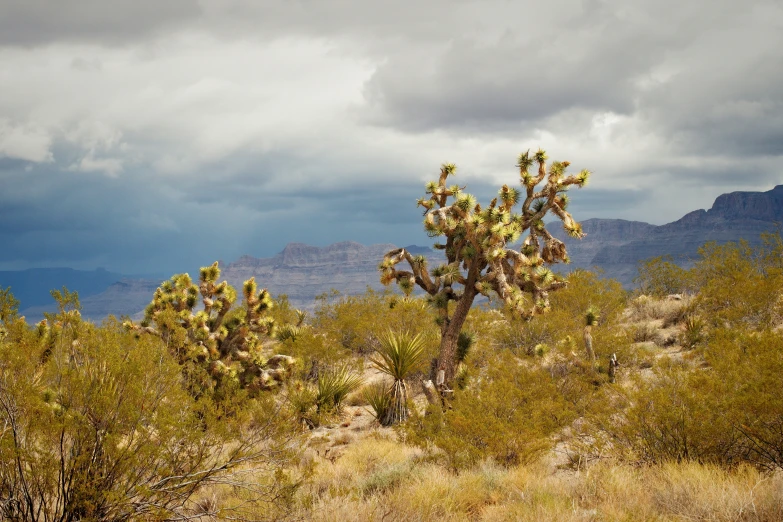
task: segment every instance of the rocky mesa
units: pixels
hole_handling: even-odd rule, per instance
[[[364,292],[368,286],[377,289],[382,287],[379,281],[377,266],[385,253],[397,247],[391,244],[378,244],[366,246],[356,242],[346,241],[323,247],[317,247],[299,243],[288,244],[283,251],[270,258],[256,258],[249,256],[243,256],[236,261],[221,267],[222,277],[238,289],[244,281],[254,276],[259,285],[268,289],[273,295],[286,294],[291,304],[299,308],[311,308],[317,295],[325,293],[335,289],[344,294],[359,294]],[[419,253],[430,252],[426,247],[407,247]]]
[[[783,184],[765,192],[736,192],[720,195],[709,210],[696,210],[671,223],[657,226],[641,222],[611,219],[589,219],[582,222],[586,237],[581,240],[569,239],[561,229],[554,233],[566,242],[572,261],[572,267],[589,269],[597,267],[603,270],[606,276],[617,279],[627,286],[631,286],[640,261],[662,255],[670,255],[678,264],[687,265],[697,258],[699,248],[707,242],[713,241],[721,243],[743,239],[752,244],[760,242],[761,234],[775,230],[783,220]]]

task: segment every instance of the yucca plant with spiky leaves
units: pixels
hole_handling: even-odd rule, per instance
[[[361,387],[363,383],[363,378],[355,373],[347,366],[342,366],[334,370],[321,373],[318,378],[316,396],[315,400],[318,413],[335,413],[341,410],[343,401],[347,395]]]
[[[588,358],[592,361],[596,360],[595,354],[593,348],[593,341],[591,333],[593,327],[597,325],[599,317],[598,309],[592,306],[587,309],[585,313],[585,326],[583,332],[584,343]]]
[[[362,396],[370,407],[372,415],[382,424],[388,419],[392,406],[392,397],[389,384],[382,381],[371,384],[362,391]]]
[[[187,273],[175,275],[156,290],[152,302],[145,308],[145,316],[139,324],[127,320],[125,327],[142,335],[154,335],[163,339],[190,375],[199,374],[199,383],[208,382],[211,388],[228,381],[254,392],[276,386],[288,374],[290,358],[277,357],[275,367],[267,368],[266,359],[262,354],[263,342],[274,334],[274,320],[266,314],[273,306],[272,297],[266,289],[259,290],[254,277],[244,281],[242,288],[242,307],[236,307],[237,291],[225,281],[219,282],[220,270],[217,261],[211,265],[200,269],[198,283],[194,282]],[[200,300],[203,310],[195,310]],[[198,394],[204,390],[195,390]]]
[[[457,345],[458,337],[475,297],[480,294],[501,299],[518,316],[529,318],[549,310],[549,293],[565,287],[566,281],[545,266],[569,260],[565,245],[548,231],[544,218],[552,214],[559,218],[567,234],[578,239],[584,235],[580,226],[566,210],[568,205],[567,190],[572,187],[582,187],[587,184],[591,172],[583,170],[577,174],[566,174],[569,161],[552,162],[547,168],[547,155],[542,149],[533,154],[528,151],[518,157],[521,189],[504,185],[489,205],[483,207],[462,187],[445,183],[457,171],[454,164],[442,164],[439,180],[425,184],[426,197],[418,200],[418,205],[424,208],[424,229],[432,237],[445,237],[445,242],[438,242],[433,247],[445,251],[447,262],[430,270],[403,248],[388,252],[379,266],[381,283],[386,284],[396,282],[407,295],[418,285],[428,294],[429,300],[437,309],[441,338],[438,367],[444,371],[446,383],[452,383],[457,367]],[[409,270],[397,270],[397,264],[408,262]],[[521,239],[523,244],[517,249],[510,247]]]
[[[393,380],[389,393],[391,400],[391,406],[384,417],[379,420],[383,426],[387,426],[406,420],[409,414],[407,406],[408,401],[407,388],[405,379],[420,361],[425,349],[424,338],[419,334],[412,336],[406,332],[398,334],[390,332],[382,338],[380,346],[371,359],[373,366],[380,371],[390,376]]]

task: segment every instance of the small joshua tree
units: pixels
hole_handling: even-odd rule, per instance
[[[217,261],[210,266],[201,268],[197,286],[187,274],[177,274],[156,289],[152,302],[145,308],[145,316],[141,323],[126,322],[124,326],[141,334],[160,336],[181,363],[204,369],[215,383],[230,381],[254,391],[273,387],[286,376],[293,361],[291,357],[281,355],[265,358],[261,352],[263,341],[273,334],[274,320],[266,315],[273,305],[272,299],[266,288],[259,291],[253,277],[243,283],[243,307],[233,307],[237,297],[236,290],[225,281],[217,283],[220,273]],[[199,311],[194,310],[200,297],[204,308]]]
[[[457,185],[446,186],[447,179],[455,174],[456,168],[454,164],[443,164],[439,179],[426,184],[426,193],[430,196],[417,201],[424,209],[424,226],[430,237],[445,237],[445,242],[434,244],[435,248],[445,250],[446,263],[428,271],[426,257],[412,255],[403,248],[388,252],[379,267],[382,284],[394,282],[407,294],[417,285],[426,291],[432,303],[438,310],[438,320],[441,330],[441,342],[438,360],[439,370],[443,370],[445,383],[453,382],[457,364],[457,339],[476,295],[498,296],[517,314],[526,318],[545,312],[549,307],[549,293],[564,287],[567,282],[552,272],[546,265],[568,261],[565,245],[547,230],[544,219],[550,213],[558,217],[569,235],[576,238],[584,237],[581,227],[567,211],[568,199],[566,192],[571,186],[583,187],[591,174],[586,169],[575,175],[566,175],[568,161],[554,162],[547,169],[545,152],[540,150],[531,156],[529,151],[519,156],[518,161],[522,190],[504,185],[488,206],[482,207],[472,195],[463,192],[464,188]],[[510,247],[527,233],[518,251]],[[398,270],[397,265],[405,260],[410,270]],[[537,173],[528,172],[536,162]],[[513,210],[521,200],[521,211]]]
[[[595,353],[593,349],[593,341],[591,333],[593,326],[596,326],[599,318],[598,311],[595,307],[589,307],[585,314],[585,326],[583,332],[583,336],[587,355],[590,360],[594,362],[595,360]]]

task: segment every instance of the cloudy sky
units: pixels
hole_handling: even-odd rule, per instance
[[[709,208],[716,195],[734,190],[766,190],[783,181],[783,5],[779,0],[642,1],[638,0],[426,0],[166,0],[1,0],[0,19],[0,270],[52,266],[170,274],[218,259],[230,261],[243,254],[271,256],[293,241],[321,245],[348,239],[365,243],[428,244],[414,201],[444,161],[458,164],[458,181],[487,201],[502,183],[516,183],[515,157],[522,150],[543,147],[554,157],[595,172],[591,184],[571,198],[575,218],[612,217],[666,223],[695,208]]]

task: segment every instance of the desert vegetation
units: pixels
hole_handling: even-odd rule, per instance
[[[369,291],[359,296],[324,294],[310,313],[292,309],[283,295],[274,298],[250,279],[238,293],[220,278],[218,264],[203,268],[196,282],[181,273],[159,287],[141,321],[110,318],[98,326],[80,318],[78,295],[65,289],[52,292],[60,310],[33,326],[17,313],[18,303],[9,290],[0,290],[0,518],[8,520],[490,520],[709,520],[775,521],[783,519],[783,247],[780,235],[767,235],[759,248],[740,243],[705,245],[688,269],[662,257],[642,263],[634,292],[589,270],[557,275],[547,265],[568,259],[564,247],[543,227],[543,216],[550,211],[577,237],[580,227],[565,211],[564,186],[585,184],[587,173],[565,176],[566,161],[546,166],[544,153],[519,158],[522,193],[503,186],[497,200],[482,208],[460,187],[445,187],[454,166],[446,165],[423,201],[426,228],[445,238],[446,264],[434,267],[402,250],[391,251],[379,266],[384,282],[397,282],[402,290]],[[538,175],[526,172],[537,161]]]

